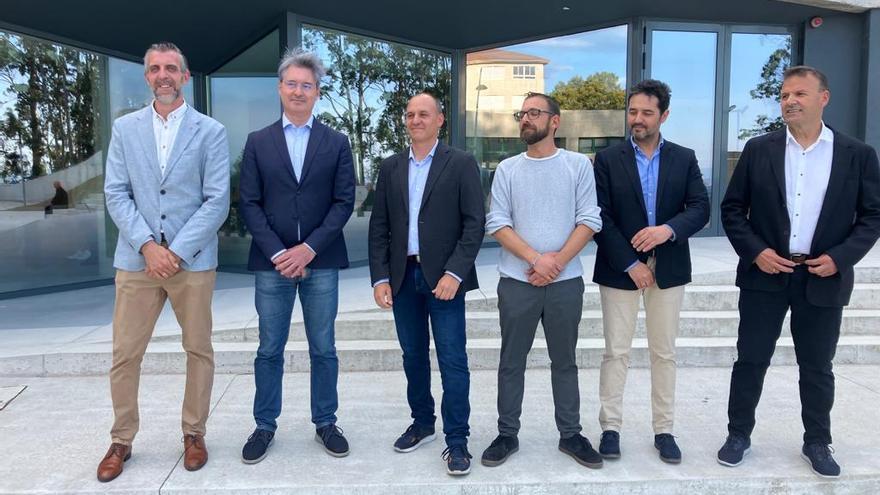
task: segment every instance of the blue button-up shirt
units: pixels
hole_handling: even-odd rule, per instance
[[[297,126],[290,121],[286,115],[282,114],[282,123],[286,144],[296,178],[300,181],[302,180],[302,173],[305,155],[314,119],[312,115],[303,126]]]
[[[418,218],[422,200],[431,164],[439,141],[437,141],[427,155],[420,161],[415,158],[412,148],[410,148],[409,155],[408,177],[409,213],[408,247],[407,252],[408,255],[415,255],[419,254],[419,241]]]
[[[656,203],[657,187],[660,163],[660,152],[665,142],[661,136],[658,145],[651,157],[646,156],[641,149],[631,137],[631,143],[634,150],[647,216],[648,226],[656,226]]]

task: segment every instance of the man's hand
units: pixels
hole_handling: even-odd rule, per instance
[[[526,273],[529,283],[537,287],[543,287],[553,282],[564,268],[564,265],[557,260],[557,252],[548,252],[539,256],[532,267]]]
[[[836,274],[838,270],[834,261],[829,255],[824,254],[814,259],[806,260],[805,264],[809,266],[808,271],[812,274],[822,277],[828,277]]]
[[[760,270],[768,274],[777,274],[781,272],[788,273],[792,273],[796,263],[788,259],[781,257],[771,248],[766,248],[758,255],[754,262],[758,266]]]
[[[437,285],[432,292],[435,297],[439,300],[447,301],[454,298],[461,283],[456,278],[447,273],[442,276]]]
[[[299,244],[287,250],[274,259],[275,269],[288,278],[301,277],[307,265],[314,259],[315,255],[305,244]]]
[[[145,272],[147,276],[156,279],[166,279],[177,273],[180,269],[180,261],[178,257],[168,249],[151,240],[144,245],[141,250],[144,256],[146,264]]]
[[[646,264],[640,261],[636,265],[631,268],[627,273],[639,289],[645,289],[651,286],[655,283],[654,274]]]
[[[657,246],[666,242],[672,237],[673,233],[671,227],[664,225],[659,226],[645,227],[636,233],[631,240],[632,247],[638,252],[647,252],[652,250]]]
[[[380,308],[387,309],[391,308],[393,303],[392,298],[392,289],[389,282],[384,282],[376,285],[374,288],[374,298],[376,303]]]

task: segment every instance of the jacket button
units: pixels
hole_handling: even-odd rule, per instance
[[[161,191],[160,189],[160,194],[163,195],[167,194],[166,193],[166,192],[163,188]]]
[[[164,214],[162,214],[160,218],[163,220],[166,219],[166,215]]]

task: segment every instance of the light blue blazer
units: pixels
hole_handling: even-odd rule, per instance
[[[190,271],[204,271],[216,268],[218,253],[218,231],[228,215],[230,182],[229,155],[226,130],[223,125],[189,107],[185,113],[167,161],[164,178],[160,169],[153,128],[153,111],[150,104],[143,109],[121,117],[114,122],[106,164],[104,192],[108,211],[119,231],[113,267],[128,271],[141,271],[145,269],[145,260],[139,249],[150,240],[160,241],[163,232],[171,250],[182,259],[181,268]]]

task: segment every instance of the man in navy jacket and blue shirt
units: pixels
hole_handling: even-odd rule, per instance
[[[319,83],[325,72],[320,59],[312,53],[295,50],[284,55],[278,70],[280,95],[283,108],[282,118],[270,126],[250,134],[245,146],[240,182],[241,212],[253,238],[247,267],[255,272],[255,303],[259,318],[259,346],[254,364],[256,387],[253,409],[256,429],[243,447],[242,461],[255,464],[264,458],[273,439],[281,409],[284,351],[288,338],[292,308],[298,291],[302,306],[311,363],[311,418],[316,427],[316,439],[331,456],[342,457],[349,454],[349,445],[336,424],[338,363],[335,346],[334,325],[338,304],[338,270],[349,265],[342,229],[353,212],[355,182],[351,150],[347,136],[329,128],[312,116],[314,106],[320,95]]]
[[[383,308],[392,308],[407,379],[407,397],[414,422],[393,445],[397,452],[409,452],[434,439],[434,403],[430,386],[429,335],[428,319],[434,339],[443,388],[441,411],[447,447],[443,454],[449,475],[464,475],[470,471],[470,455],[467,449],[469,406],[469,374],[466,348],[464,293],[478,287],[474,263],[484,236],[484,205],[478,167],[473,156],[445,145],[437,139],[444,120],[439,100],[426,92],[410,98],[404,119],[412,142],[410,148],[383,161],[379,174],[369,232],[369,256],[376,303]]]
[[[708,196],[694,151],[666,140],[661,136],[660,127],[669,115],[670,91],[665,83],[655,80],[645,80],[634,86],[628,95],[627,122],[632,138],[597,153],[595,164],[598,203],[601,208],[603,230],[596,235],[597,249],[593,281],[599,285],[601,299],[605,348],[600,374],[600,425],[603,431],[599,452],[606,458],[620,458],[619,437],[622,424],[623,394],[629,363],[629,354],[636,326],[640,299],[644,299],[648,345],[650,356],[654,444],[664,462],[675,464],[681,462],[681,452],[672,435],[676,377],[675,344],[685,284],[692,281],[688,239],[707,224],[710,213]]]

